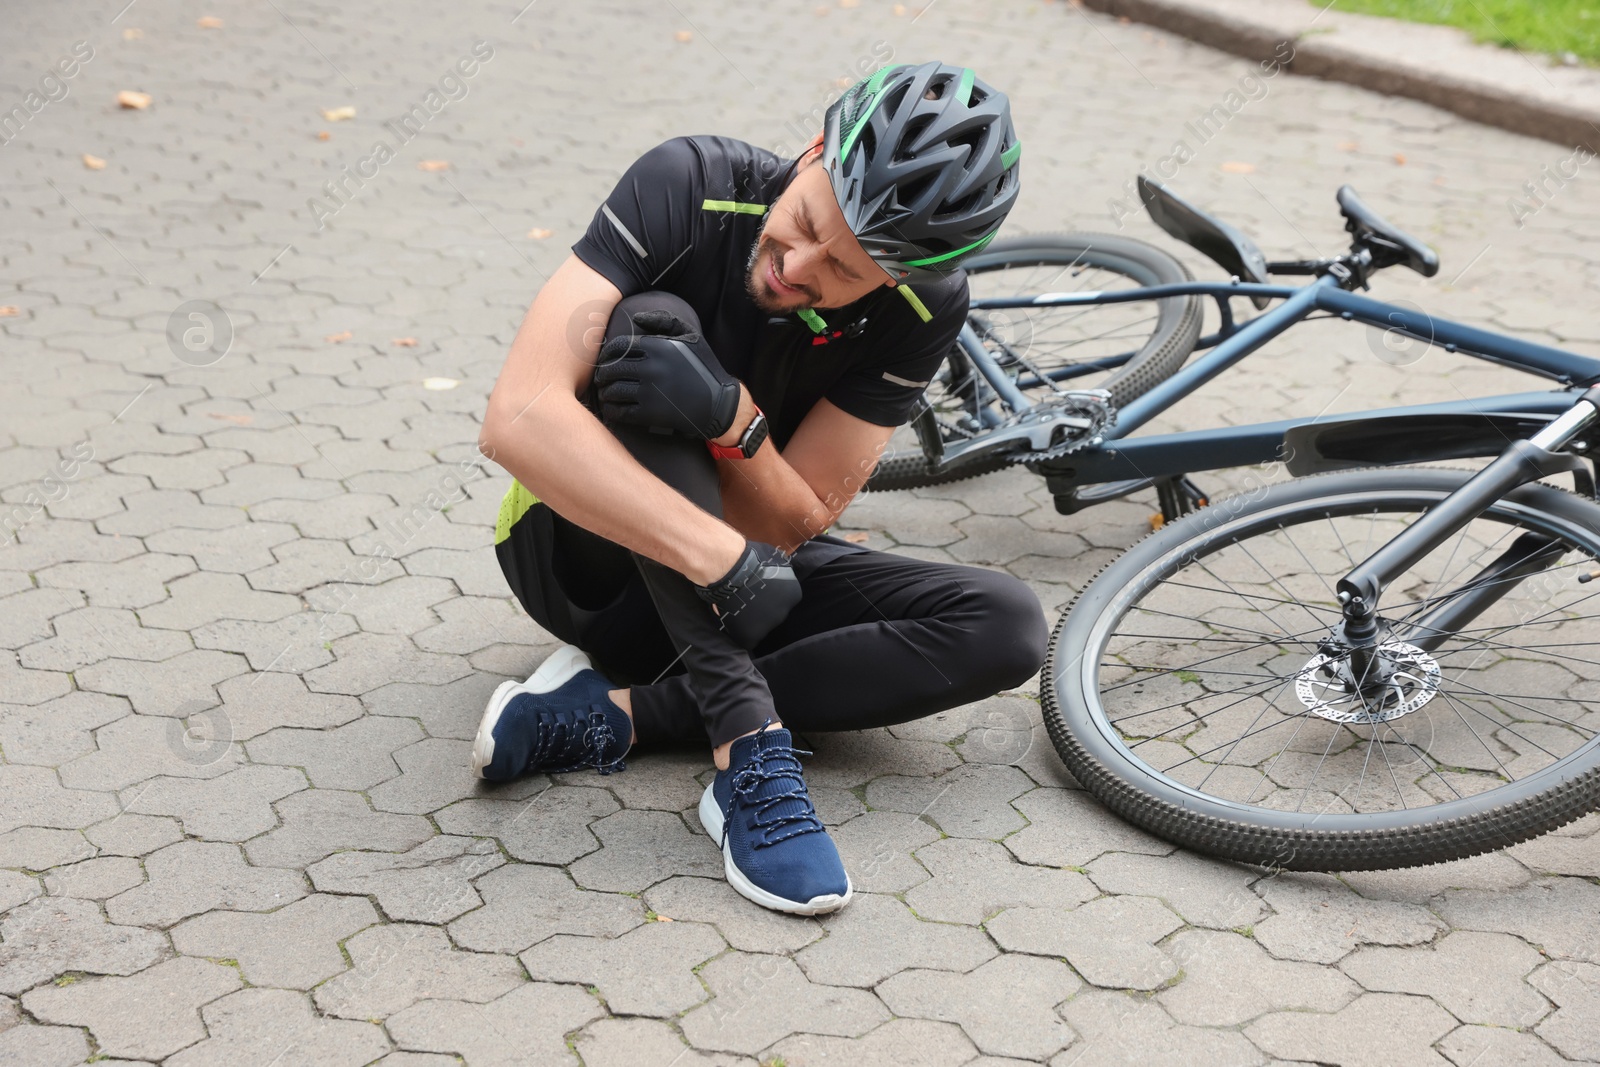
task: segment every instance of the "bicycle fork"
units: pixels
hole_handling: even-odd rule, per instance
[[[1359,688],[1378,681],[1379,645],[1385,639],[1401,640],[1422,650],[1433,651],[1507,593],[1521,579],[1545,568],[1566,550],[1560,540],[1535,533],[1524,533],[1503,553],[1407,627],[1403,633],[1384,635],[1377,607],[1384,588],[1511,491],[1545,476],[1569,470],[1588,475],[1577,457],[1559,452],[1600,417],[1600,389],[1597,385],[1581,395],[1571,408],[1529,439],[1516,441],[1491,463],[1342,578],[1335,587],[1343,618],[1341,637],[1350,654],[1350,674]]]

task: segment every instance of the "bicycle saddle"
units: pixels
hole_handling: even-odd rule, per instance
[[[1439,257],[1429,246],[1387,222],[1369,208],[1349,184],[1339,187],[1337,198],[1341,213],[1346,219],[1346,229],[1355,237],[1357,242],[1371,248],[1382,261],[1376,262],[1375,266],[1385,266],[1400,262],[1425,277],[1433,277],[1439,270]]]
[[[1167,233],[1197,249],[1241,281],[1268,284],[1267,262],[1259,247],[1238,229],[1191,205],[1162,184],[1141,174],[1137,180],[1139,195],[1152,219]],[[1252,297],[1258,310],[1266,307],[1270,299],[1263,297]]]

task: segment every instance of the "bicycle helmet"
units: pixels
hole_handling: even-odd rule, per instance
[[[1011,120],[1008,97],[977,78],[971,69],[936,62],[886,67],[847,90],[826,112],[823,163],[849,227],[865,249],[896,281],[919,274],[957,270],[962,258],[983,248],[993,237],[1017,198],[1020,145]]]

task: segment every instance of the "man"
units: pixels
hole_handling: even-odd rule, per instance
[[[851,899],[851,883],[809,797],[789,731],[862,729],[907,721],[1020,685],[1041,666],[1047,637],[1040,604],[1024,584],[1004,574],[874,552],[824,534],[866,479],[894,428],[908,420],[966,318],[967,286],[959,261],[989,243],[1017,197],[1019,148],[1006,98],[961,67],[930,63],[884,69],[846,92],[827,112],[824,133],[794,162],[724,137],[681,137],[650,151],[630,168],[527,314],[491,397],[479,444],[515,477],[497,521],[496,551],[511,588],[532,617],[567,644],[525,682],[506,681],[489,702],[473,749],[476,772],[490,780],[581,769],[622,770],[630,748],[677,739],[709,740],[718,772],[699,805],[701,823],[723,850],[729,883],[757,904],[802,915],[835,911]]]

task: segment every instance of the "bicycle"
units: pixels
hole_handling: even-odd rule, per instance
[[[1600,510],[1586,437],[1600,414],[1600,361],[1451,322],[1359,295],[1379,271],[1400,264],[1432,277],[1439,261],[1428,247],[1372,212],[1347,185],[1337,192],[1351,249],[1331,259],[1269,263],[1248,237],[1144,178],[1139,193],[1158,224],[1226,269],[1229,282],[1172,281],[1115,290],[975,297],[971,323],[918,415],[919,460],[900,454],[893,478],[931,484],[1019,463],[1042,475],[1062,513],[1155,486],[1166,522],[1097,575],[1063,614],[1052,636],[1039,694],[1050,739],[1072,775],[1113,812],[1169,841],[1214,855],[1286,870],[1363,870],[1430,864],[1504,847],[1566,824],[1600,805],[1600,614],[1588,602],[1600,593]],[[1338,317],[1554,380],[1553,390],[1145,437],[1130,433],[1313,313]],[[1129,351],[1040,365],[993,327],[993,316],[1020,308],[1088,309],[1154,302],[1151,336]],[[1186,300],[1214,299],[1222,322],[1193,360],[1141,360]],[[1194,472],[1277,462],[1298,478],[1213,502],[1192,482]],[[1100,390],[1063,389],[1073,377],[1140,366],[1172,369]],[[1490,457],[1482,470],[1414,468],[1415,463]],[[1248,298],[1259,313],[1236,320],[1231,302]],[[1311,277],[1302,287],[1271,284],[1270,275]],[[1540,480],[1571,475],[1570,493]]]

